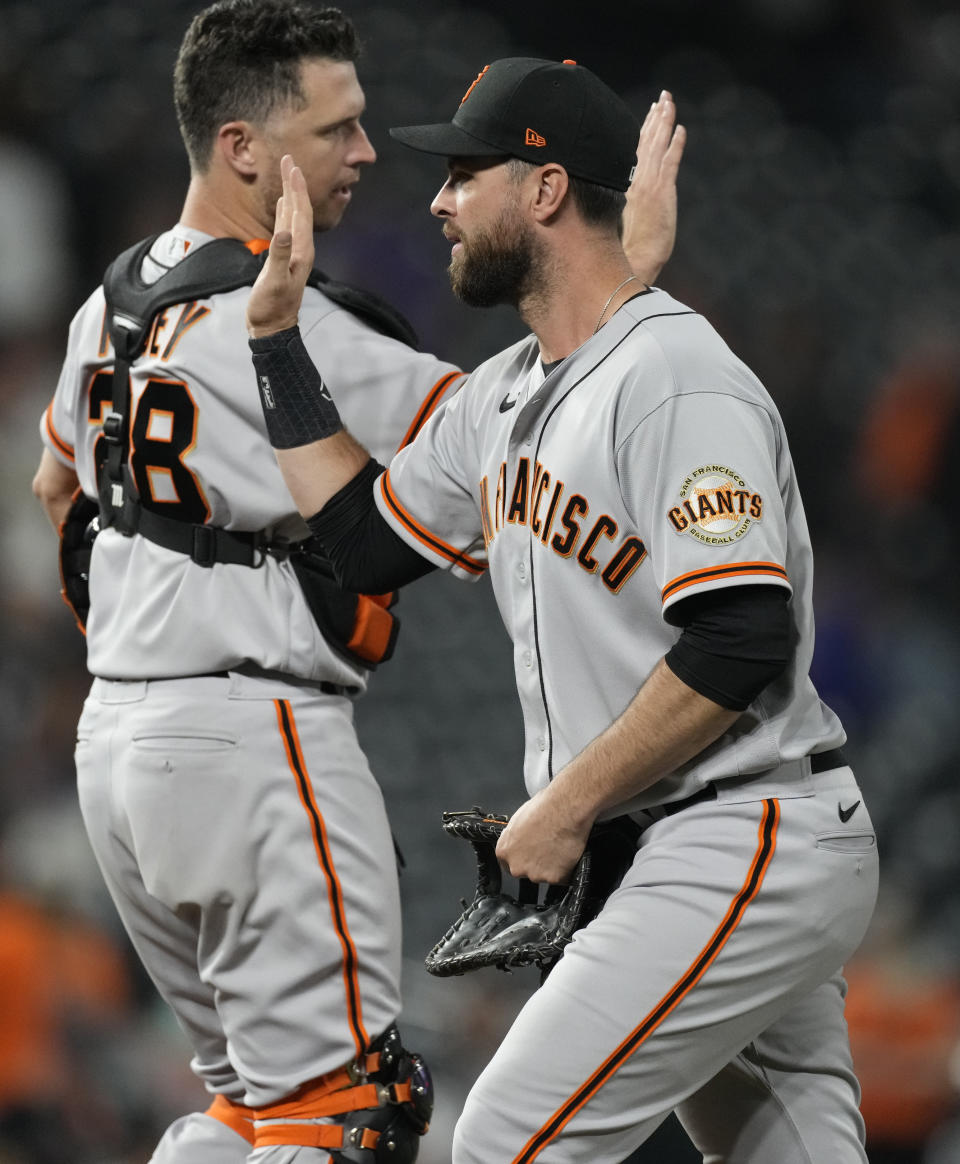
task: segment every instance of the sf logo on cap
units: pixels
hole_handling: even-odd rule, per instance
[[[472,93],[475,87],[490,67],[489,63],[483,68],[469,87],[463,97],[460,104],[462,105]]]

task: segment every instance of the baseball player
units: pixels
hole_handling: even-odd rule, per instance
[[[496,852],[513,874],[556,884],[569,875],[595,820],[627,813],[643,828],[634,863],[595,919],[578,932],[472,1089],[454,1135],[454,1164],[622,1161],[674,1110],[705,1160],[744,1164],[864,1164],[864,1131],[843,1017],[842,966],[868,927],[877,889],[877,841],[861,792],[843,754],[844,731],[808,679],[813,643],[811,548],[783,425],[769,394],[699,314],[633,276],[617,241],[617,196],[628,184],[635,124],[623,103],[589,71],[573,63],[510,57],[485,68],[450,123],[390,131],[408,146],[448,158],[448,178],[431,206],[452,246],[450,281],[467,303],[512,303],[534,333],[478,368],[455,397],[383,471],[345,430],[329,395],[305,392],[296,305],[313,244],[302,224],[304,185],[293,158],[283,160],[285,196],[267,264],[248,304],[248,328],[269,433],[299,509],[327,547],[345,584],[398,584],[418,574],[417,558],[471,581],[489,573],[510,636],[526,731],[525,780],[529,796],[502,833]]]
[[[269,447],[243,341],[247,287],[192,296],[148,314],[145,347],[129,368],[129,402],[114,373],[122,357],[112,340],[128,309],[227,238],[262,252],[273,229],[281,154],[294,150],[302,164],[305,231],[335,228],[374,152],[360,121],[365,101],[354,70],[358,43],[351,23],[336,9],[313,10],[278,0],[220,0],[193,19],[174,71],[176,106],[191,165],[191,180],[180,222],[156,238],[121,281],[122,301],[107,308],[103,287],[94,292],[73,320],[60,382],[40,427],[45,446],[34,487],[56,526],[77,486],[111,518],[93,542],[86,633],[92,684],[79,727],[76,754],[82,812],[103,875],[136,950],[191,1042],[193,1068],[212,1096],[209,1111],[187,1115],[168,1128],[153,1156],[155,1164],[237,1164],[244,1162],[413,1160],[429,1114],[429,1081],[422,1063],[403,1050],[396,1028],[401,945],[395,858],[382,798],[355,736],[351,702],[365,690],[369,668],[353,649],[365,636],[359,620],[345,644],[321,629],[284,546],[307,534]],[[307,290],[299,314],[307,350],[337,393],[351,428],[386,459],[459,384],[460,370],[388,334],[391,314],[364,298],[360,314],[323,285]],[[665,98],[652,113],[642,163],[670,238],[635,232],[640,249],[670,250],[672,194],[682,138],[672,134],[672,106]],[[123,415],[130,434],[117,481],[105,476]],[[230,557],[253,544],[248,561]]]

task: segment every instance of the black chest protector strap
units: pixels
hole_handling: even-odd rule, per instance
[[[262,562],[264,551],[287,550],[270,542],[264,531],[234,531],[203,524],[192,524],[173,519],[141,503],[128,463],[130,419],[130,368],[143,351],[155,316],[163,309],[254,284],[266,255],[255,256],[240,240],[219,238],[197,248],[152,284],[144,283],[140,274],[142,263],[158,236],[153,236],[124,251],[109,267],[103,280],[109,332],[115,355],[111,408],[102,425],[107,450],[98,477],[101,528],[112,526],[128,537],[136,533],[171,550],[189,555],[198,565],[210,566],[217,562],[255,566]],[[376,295],[332,280],[319,270],[313,270],[307,283],[383,334],[417,349],[417,336],[404,317]]]

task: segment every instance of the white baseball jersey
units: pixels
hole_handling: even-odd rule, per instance
[[[377,505],[397,533],[431,560],[467,580],[490,572],[500,611],[513,643],[516,680],[525,718],[525,783],[531,796],[623,712],[653,668],[680,635],[664,618],[673,603],[697,592],[750,582],[789,588],[798,641],[790,665],[714,745],[616,811],[637,809],[689,796],[708,782],[759,772],[844,742],[840,721],[819,699],[807,675],[813,651],[812,560],[808,533],[781,418],[763,386],[702,317],[656,288],[631,299],[606,326],[544,378],[536,340],[532,336],[483,364],[446,408],[429,422],[412,445],[401,451],[377,485]]]
[[[308,532],[292,503],[266,436],[248,349],[244,315],[247,287],[171,308],[158,314],[144,353],[132,369],[130,406],[131,466],[143,503],[169,517],[243,531],[267,530],[272,535],[299,539]],[[367,673],[336,656],[321,636],[290,565],[268,557],[261,568],[219,563],[208,569],[143,538],[106,529],[94,542],[87,627],[88,667],[95,676],[124,679],[156,678],[220,672],[248,661],[267,670],[363,688]],[[379,334],[313,288],[307,288],[299,320],[306,346],[336,397],[346,425],[384,461],[462,378],[457,368]],[[96,497],[95,451],[111,396],[113,355],[107,332],[103,291],[98,288],[73,319],[61,380],[40,425],[45,445],[60,462],[76,470],[85,493]],[[150,283],[211,236],[179,225],[158,238],[144,264],[142,277]]]

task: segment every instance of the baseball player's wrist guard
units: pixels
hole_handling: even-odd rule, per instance
[[[428,971],[437,976],[458,975],[490,965],[506,971],[520,966],[537,965],[545,978],[575,933],[595,916],[609,895],[616,888],[633,860],[640,830],[629,817],[621,817],[595,825],[567,886],[547,886],[541,898],[541,886],[521,877],[515,895],[502,890],[502,870],[494,849],[508,818],[474,808],[468,811],[443,813],[443,828],[450,836],[469,840],[477,856],[477,883],[472,903],[462,902],[463,912],[424,960]]]
[[[268,336],[249,339],[268,436],[275,449],[288,449],[309,444],[333,435],[344,428],[338,410],[304,345],[298,326]]]

